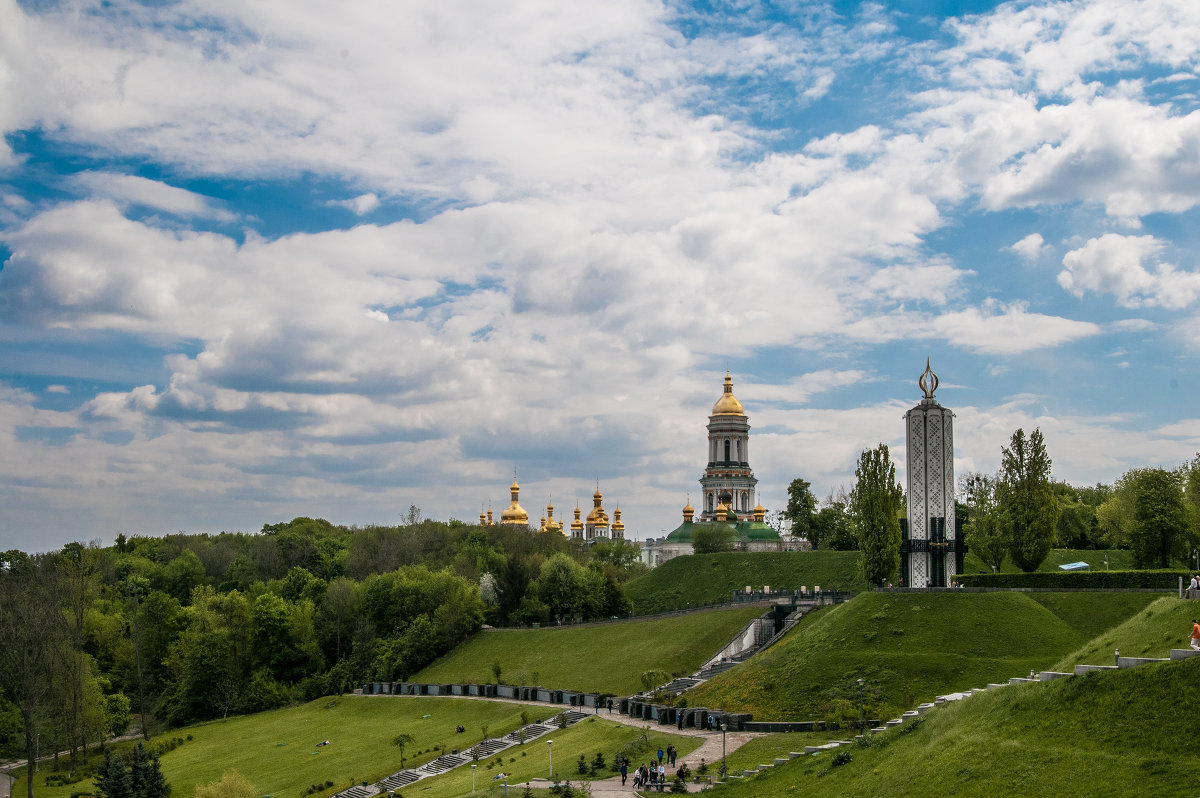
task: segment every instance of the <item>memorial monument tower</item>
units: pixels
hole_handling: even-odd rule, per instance
[[[956,523],[953,445],[953,412],[937,403],[934,395],[939,382],[927,358],[927,367],[917,382],[925,397],[905,414],[908,517],[902,524],[900,575],[907,587],[946,587],[962,569],[962,558],[965,553],[960,524]]]

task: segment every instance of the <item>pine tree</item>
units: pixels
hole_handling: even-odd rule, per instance
[[[106,748],[104,752],[104,762],[95,779],[95,787],[98,794],[102,798],[135,798],[132,788],[132,780],[129,768],[121,757],[115,756],[110,749]]]
[[[171,788],[162,775],[158,754],[147,751],[140,741],[135,746],[131,755],[130,770],[133,794],[133,798],[169,798]]]

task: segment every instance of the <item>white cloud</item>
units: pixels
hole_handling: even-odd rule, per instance
[[[330,202],[329,204],[344,207],[350,210],[357,215],[361,216],[371,212],[379,208],[381,204],[379,197],[374,192],[369,192],[350,199]]]
[[[1152,236],[1126,236],[1110,233],[1086,242],[1083,247],[1068,252],[1063,259],[1064,270],[1059,273],[1058,282],[1065,289],[1081,299],[1087,291],[1112,294],[1123,307],[1159,306],[1170,309],[1179,309],[1191,304],[1200,292],[1200,274],[1177,270],[1173,265],[1159,261],[1158,257],[1164,248],[1163,243]],[[1144,264],[1154,261],[1152,272]]]
[[[112,200],[122,206],[139,205],[185,217],[207,217],[227,222],[236,220],[237,216],[216,206],[211,198],[161,182],[137,176],[110,172],[84,171],[73,176],[72,181],[94,198]]]
[[[1031,233],[1007,248],[1014,252],[1024,260],[1029,261],[1035,261],[1043,254],[1052,251],[1052,247],[1046,245],[1042,236],[1037,233]]]

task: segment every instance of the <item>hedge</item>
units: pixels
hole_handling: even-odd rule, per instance
[[[1192,575],[1186,571],[1168,570],[1128,570],[1120,571],[1034,572],[1029,573],[959,574],[954,579],[967,587],[1078,589],[1151,589],[1176,590],[1181,576],[1186,586]]]

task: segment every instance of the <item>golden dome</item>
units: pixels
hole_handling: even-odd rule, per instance
[[[718,504],[715,510],[715,517],[718,522],[724,522],[728,515],[728,508],[723,502]]]
[[[740,402],[732,393],[732,380],[730,375],[727,371],[724,381],[723,390],[723,394],[713,407],[712,415],[724,415],[745,416],[744,408]]]
[[[518,501],[519,490],[519,486],[515,478],[510,488],[512,500],[510,505],[501,513],[500,520],[500,524],[519,525],[528,526],[528,514],[520,505]]]
[[[612,529],[615,534],[624,530],[625,526],[621,518],[621,511],[618,506],[614,511],[614,519],[612,525]]]

